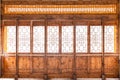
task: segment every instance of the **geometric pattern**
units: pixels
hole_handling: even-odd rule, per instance
[[[92,53],[96,52],[94,53],[98,52],[102,52],[102,26],[90,26],[90,52],[94,52]]]
[[[73,51],[73,26],[62,26],[62,53],[74,52]]]
[[[104,32],[105,37],[104,39],[105,41],[105,45],[104,43],[105,48],[105,52],[114,52],[114,26],[105,26],[105,34]]]
[[[18,38],[19,36],[19,41],[17,42],[19,42],[18,46],[19,44],[18,51],[19,52],[30,52],[30,26],[21,26],[17,27],[19,28],[18,34],[19,34]]]
[[[33,29],[33,52],[36,53],[44,53],[45,51],[44,47],[46,46],[44,46],[45,42],[45,26],[34,26]]]
[[[78,52],[82,52],[87,53],[87,26],[81,26],[83,25],[79,26],[76,26],[76,50],[77,54]]]
[[[5,27],[7,31],[5,32],[7,32],[6,36],[7,40],[6,38],[7,42],[6,41],[7,44],[7,50],[6,48],[7,52],[16,52],[16,26],[7,26]]]
[[[47,53],[59,53],[59,26],[47,26]],[[75,31],[76,37],[76,53],[87,53],[88,41],[88,29],[87,31],[88,26],[78,25],[76,27],[76,33]],[[44,53],[45,51],[45,26],[33,26],[33,52],[36,53]],[[97,53],[102,52],[102,26],[90,26],[90,52],[93,53]],[[62,50],[62,53],[72,53],[74,48],[73,43],[73,36],[74,38],[73,31],[73,26],[62,26],[61,41],[62,46],[60,46]],[[18,29],[18,52],[30,52],[30,26],[19,26]],[[6,32],[5,33],[4,38],[7,40],[3,42],[6,46],[5,51],[8,52],[16,52],[16,26],[7,26],[4,28]],[[105,52],[114,52],[115,50],[114,43],[115,45],[114,32],[114,26],[104,26],[104,48]]]
[[[57,26],[48,26],[47,29],[47,52],[50,53],[58,53],[59,51],[59,27]]]

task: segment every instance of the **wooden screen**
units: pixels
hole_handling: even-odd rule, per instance
[[[45,43],[47,44],[47,53],[60,53],[59,51],[59,47],[60,48],[62,52],[61,53],[73,53],[74,48],[73,44],[74,40],[73,29],[74,26],[62,26],[61,27],[61,32],[60,29],[59,29],[60,27],[58,26],[47,26],[47,42],[45,42],[45,30],[45,26],[33,26],[33,34],[30,34],[30,26],[18,26],[18,43],[19,41],[18,48],[18,52],[21,53],[30,53],[30,44],[33,44],[33,53],[45,53]],[[75,34],[76,32],[75,38],[76,36],[75,42],[76,46],[76,53],[87,53],[88,51],[88,42],[89,42],[90,42],[90,53],[102,53],[102,41],[103,43],[102,34],[102,26],[96,25],[97,26],[77,25],[74,27],[76,27]],[[16,26],[6,26],[4,29],[4,51],[8,53],[15,53],[16,49]],[[105,32],[104,33],[104,42],[105,40],[104,46],[105,52],[109,52],[112,53],[116,52],[115,45],[116,41],[115,32],[115,26],[113,25],[105,25],[104,28]],[[34,36],[33,37],[33,41],[34,42],[30,43],[30,35]],[[59,32],[60,32],[61,38],[61,40],[58,39],[60,39]],[[89,36],[90,36],[90,40],[88,41],[88,36]],[[90,31],[88,31],[88,27],[90,27]],[[58,41],[61,41],[61,47],[60,44],[59,44],[60,42]],[[87,34],[89,33],[89,35]]]
[[[18,73],[21,77],[27,76],[29,76],[25,74],[30,74],[30,76],[36,77],[40,77],[44,74],[48,74],[48,75],[56,77],[56,75],[60,75],[63,77],[65,76],[70,77],[73,73],[77,74],[77,77],[89,77],[87,76],[96,77],[100,77],[104,72],[107,76],[111,75],[116,77],[118,73],[118,67],[117,60],[118,62],[117,49],[117,29],[116,25],[112,24],[108,25],[108,24],[104,25],[87,23],[85,22],[82,23],[78,21],[45,21],[25,21],[25,22],[20,20],[18,24],[16,23],[9,23],[3,22],[5,23],[3,29],[3,40],[4,38],[3,44],[4,42],[3,49],[4,53],[3,62],[4,60],[3,66],[3,70],[4,74],[14,74]]]

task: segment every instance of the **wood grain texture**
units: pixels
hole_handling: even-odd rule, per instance
[[[4,65],[3,70],[4,72],[2,73],[6,73],[15,74],[16,68],[15,64],[16,66],[15,62],[16,64],[15,57],[4,57],[3,60],[3,67]]]
[[[19,60],[16,62],[16,59],[14,53],[10,54],[6,55],[8,56],[2,55],[3,60],[2,63],[3,63],[2,68],[2,77],[5,78],[14,78],[16,73],[16,63],[18,64],[19,77],[24,78],[43,78],[45,73],[46,74],[47,74],[49,78],[72,78],[73,74],[72,69],[73,71],[73,64],[77,67],[75,69],[76,77],[79,78],[101,78],[102,72],[102,56],[101,54],[76,54],[75,57],[77,59],[75,59],[73,54],[62,54],[60,53],[59,55],[53,54],[35,54],[29,55],[31,54],[27,54],[21,53],[23,54],[18,54]],[[118,18],[118,16],[117,14],[109,15],[108,14],[104,15],[59,15],[6,15],[2,14],[2,20],[5,21],[4,26],[1,26],[3,27],[5,26],[16,25],[16,19],[18,19],[20,20],[18,25],[24,26],[29,26],[31,21],[33,21],[33,26],[40,25],[46,26],[49,25],[55,26],[56,25],[73,25],[72,23],[74,20],[74,24],[79,25],[85,25],[89,23],[91,25],[101,25],[101,18],[103,18],[102,22],[103,22],[104,25],[114,25],[118,26],[118,24],[120,21],[118,23],[118,19],[119,17],[120,20],[120,14]],[[50,4],[54,5],[58,5],[63,4],[61,5],[70,4],[78,5],[83,4],[116,4],[119,2],[116,0],[100,0],[84,1],[80,0],[76,1],[61,1],[57,2],[53,1],[48,1],[32,0],[28,1],[26,0],[22,1],[10,0],[2,0],[2,8],[4,8],[4,5],[20,5],[18,4],[27,5],[32,5],[36,4],[41,5],[39,4],[46,5]],[[120,64],[118,64],[119,58],[120,60],[120,55],[116,54],[112,54],[108,53],[109,54],[105,54],[104,60],[105,60],[104,66],[105,70],[105,73],[106,77],[110,78],[111,77],[118,78],[120,74],[119,72],[120,66]],[[118,31],[117,32],[117,40],[120,33],[120,31]],[[76,60],[75,61],[76,65],[74,64],[74,60]],[[32,69],[31,66],[31,60],[32,62]],[[30,57],[30,56],[32,56],[32,61]],[[33,72],[32,74],[31,72],[31,68]],[[34,21],[36,20],[41,20],[39,21]],[[120,38],[119,40],[119,45],[120,43]],[[87,58],[89,55],[89,59]],[[9,20],[14,20],[12,21]],[[89,67],[89,71],[88,69]]]

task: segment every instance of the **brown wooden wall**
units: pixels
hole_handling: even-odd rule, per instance
[[[113,54],[104,54],[104,58],[102,54],[75,54],[77,55],[72,54],[66,55],[68,54],[61,54],[57,55],[53,54],[48,54],[44,55],[38,54],[25,54],[27,55],[21,54],[17,54],[19,55],[13,54],[8,54],[6,57],[5,53],[2,53],[3,48],[0,47],[1,56],[0,57],[0,71],[1,77],[20,77],[29,78],[27,77],[36,78],[44,78],[44,75],[48,75],[48,78],[52,78],[56,77],[61,78],[73,78],[74,73],[76,76],[76,78],[101,78],[105,73],[105,77],[110,78],[116,78],[120,77],[120,72],[119,74],[120,68],[120,56],[119,52],[120,48],[118,44],[117,47],[117,53]],[[95,14],[95,15],[71,15],[29,15],[4,15],[4,13],[2,13],[2,22],[6,20],[30,20],[28,21],[35,20],[41,20],[60,21],[78,20],[81,22],[88,22],[91,24],[98,24],[103,25],[105,24],[109,25],[113,24],[117,25],[117,29],[119,29],[117,33],[117,42],[119,42],[120,43],[119,37],[120,37],[118,34],[120,34],[119,28],[120,18],[120,14],[118,17],[118,14],[114,14],[108,15],[109,14],[99,15]],[[68,2],[62,1],[57,2],[51,1],[52,2],[46,1],[37,1],[39,0],[31,1],[21,1],[7,0],[3,0],[2,3],[2,11],[3,9],[5,4],[46,4],[44,5],[51,4],[73,4],[77,5],[82,4],[117,4],[118,6],[118,0],[102,0],[84,1],[78,0],[77,2],[75,1]],[[1,34],[0,38],[1,46],[2,44],[3,39]],[[2,25],[2,28],[0,33],[2,33],[4,25]],[[96,23],[92,23],[92,21],[96,21]],[[81,24],[76,22],[75,22],[77,24]],[[119,19],[119,23],[118,21]],[[101,23],[102,20],[102,24]]]

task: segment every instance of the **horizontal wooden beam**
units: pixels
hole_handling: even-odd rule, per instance
[[[102,16],[104,19],[105,20],[117,20],[117,15],[113,14],[111,15],[107,15],[103,14],[105,15],[2,15],[2,20],[17,20],[15,19],[24,20],[40,20],[45,19],[50,20],[48,19],[53,20],[51,19],[56,20],[65,20],[63,19],[68,20],[73,20],[73,16],[75,19],[80,19],[78,20],[85,19],[90,20],[97,19],[101,19]]]
[[[106,0],[75,0],[71,1],[67,0],[2,0],[2,4],[14,4],[12,5],[17,4],[21,4],[26,5],[27,4],[31,5],[32,4],[45,4],[43,5],[52,4],[58,4],[56,5],[63,4],[73,4],[77,5],[82,4],[114,4],[112,3],[116,4],[117,2],[117,0],[108,0],[110,1]]]
[[[35,56],[33,57],[37,56],[35,57],[39,56],[37,57],[42,56],[40,57],[45,56],[45,54],[38,54],[40,53],[34,54],[35,53],[31,54],[26,53],[20,54],[18,52],[18,56],[27,56],[25,57],[30,56]],[[54,56],[52,57],[57,56],[55,57],[64,56],[73,56],[75,54],[64,53],[66,54],[59,54],[55,53],[57,54],[50,54],[52,53],[46,55],[47,56]],[[96,53],[90,54],[86,54],[88,53],[84,54],[76,54],[76,56],[82,56],[80,57],[85,56],[92,56],[90,57],[94,56],[92,57],[101,56],[103,55],[101,54],[96,54],[98,53],[94,54]],[[11,56],[16,56],[15,52],[14,54],[0,54],[0,56],[8,57]],[[103,54],[106,56],[119,56],[119,54],[113,53],[114,54],[110,53]]]

